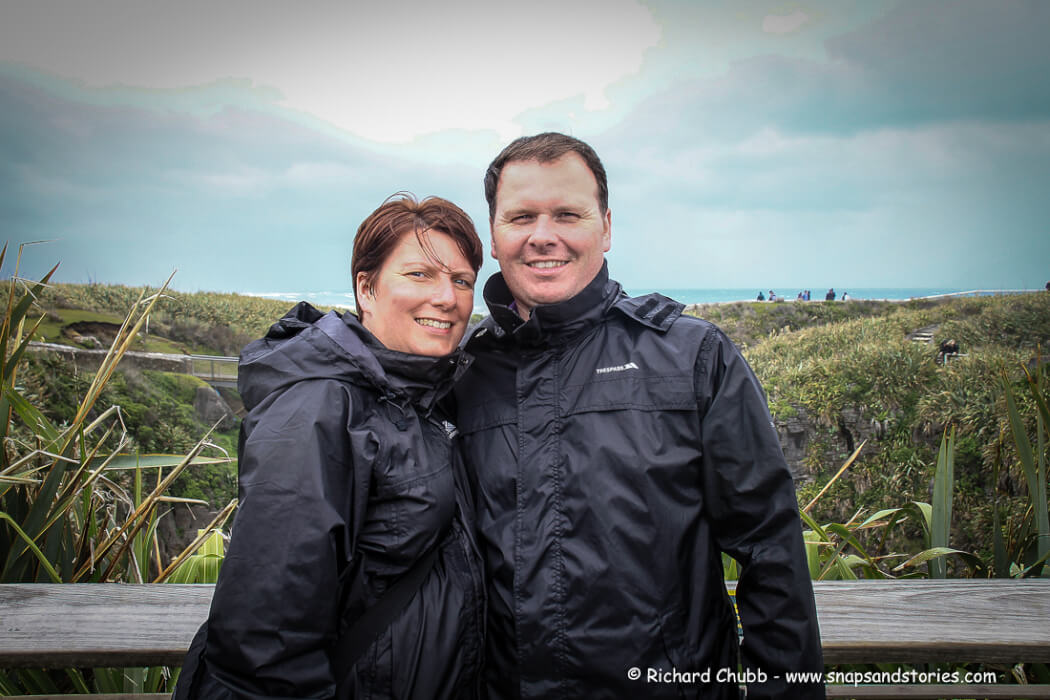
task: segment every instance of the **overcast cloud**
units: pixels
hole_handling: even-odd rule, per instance
[[[177,266],[176,288],[234,292],[348,290],[349,251],[358,222],[398,189],[449,197],[470,212],[487,244],[487,211],[481,187],[483,169],[507,140],[548,128],[570,132],[595,146],[609,170],[613,224],[612,272],[631,289],[682,287],[1041,287],[1050,277],[1050,207],[1045,191],[1050,174],[1050,54],[1043,48],[1050,25],[1050,3],[962,0],[775,2],[542,2],[528,6],[477,2],[400,4],[313,2],[138,3],[131,0],[68,2],[0,0],[0,223],[9,242],[55,239],[28,255],[26,272],[37,275],[61,259],[61,280],[157,284]]]

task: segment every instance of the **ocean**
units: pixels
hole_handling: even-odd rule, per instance
[[[759,290],[747,288],[715,289],[691,289],[673,288],[631,287],[626,290],[632,297],[657,292],[688,305],[708,303],[719,303],[755,300]],[[869,288],[835,289],[837,300],[844,291],[853,299],[905,300],[916,298],[953,294],[963,295],[967,294],[982,295],[1036,290],[964,290],[957,288],[935,287],[905,287],[901,288]],[[285,300],[291,305],[304,299],[314,305],[351,309],[355,306],[352,292],[321,291],[317,292],[282,292],[248,293],[246,295]],[[801,288],[783,288],[772,290],[790,300],[795,300]],[[475,313],[487,314],[487,310],[481,301],[480,288],[476,294]],[[823,300],[827,290],[811,289],[811,300]],[[763,294],[768,297],[769,289],[763,289]]]

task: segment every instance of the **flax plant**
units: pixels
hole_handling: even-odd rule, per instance
[[[821,523],[810,513],[821,498],[858,458],[865,443],[860,445],[821,491],[799,512],[806,528],[803,533],[811,578],[817,580],[851,580],[859,578],[910,578],[924,576],[919,565],[927,564],[926,576],[943,579],[946,574],[945,558],[953,554],[968,565],[972,573],[982,573],[985,569],[983,562],[974,554],[950,547],[951,506],[954,477],[954,429],[942,437],[934,483],[934,504],[912,501],[900,507],[883,509],[865,518],[862,508],[844,523]],[[919,522],[924,533],[924,548],[916,554],[890,553],[882,554],[889,534],[897,527],[909,522]],[[872,531],[873,537],[861,538],[866,531]]]
[[[0,582],[71,582],[128,579],[126,573],[140,567],[132,566],[135,537],[146,526],[155,527],[156,510],[167,486],[209,443],[203,440],[164,477],[155,489],[139,503],[108,476],[107,469],[129,441],[118,407],[110,407],[91,417],[99,396],[129,346],[171,280],[152,296],[141,294],[120,329],[69,425],[56,425],[19,393],[15,372],[39,319],[26,331],[31,304],[55,271],[20,293],[16,284],[11,284],[0,339],[4,362],[0,386],[0,412],[3,416],[3,460],[0,473]],[[21,420],[22,430],[13,430],[13,418]]]
[[[155,559],[158,573],[161,569],[155,533],[160,505],[177,501],[164,493],[174,479],[207,448],[215,448],[204,438],[187,456],[176,458],[151,492],[143,498],[141,472],[136,470],[134,496],[110,477],[113,470],[137,458],[119,453],[129,443],[119,407],[110,407],[91,417],[99,395],[135,336],[169,284],[153,295],[140,294],[68,426],[54,424],[21,394],[15,380],[18,364],[37,324],[27,321],[33,303],[55,270],[20,293],[16,283],[10,284],[0,343],[4,359],[0,387],[0,413],[4,414],[2,464],[0,468],[0,582],[70,582],[112,580],[148,581],[148,560]],[[22,430],[15,429],[13,418],[21,419]]]
[[[0,583],[158,582],[168,580],[205,540],[202,536],[166,567],[162,562],[156,530],[162,507],[195,501],[170,497],[165,493],[176,477],[191,464],[229,462],[229,455],[208,441],[210,430],[186,456],[156,456],[139,466],[137,456],[120,454],[129,442],[119,406],[98,410],[95,405],[118,363],[165,292],[171,277],[156,293],[140,292],[68,425],[53,423],[23,395],[16,381],[19,364],[40,321],[29,316],[38,297],[45,289],[55,269],[33,284],[19,279],[17,261],[13,280],[6,286],[7,300],[0,332],[0,506]],[[88,692],[135,693],[170,690],[172,670],[156,667],[52,671],[25,669],[0,672],[0,694]],[[235,507],[234,500],[209,524],[208,531],[220,529]],[[131,492],[113,477],[114,472],[133,469]],[[148,491],[143,480],[146,470],[156,470],[156,484]],[[218,450],[218,457],[203,457],[204,450]],[[207,580],[214,571],[196,575],[197,580]],[[0,249],[0,266],[8,248]]]
[[[1024,473],[1029,497],[1029,508],[1013,539],[1017,546],[1009,573],[1016,577],[1035,576],[1050,574],[1045,565],[1050,556],[1050,514],[1047,497],[1047,439],[1050,434],[1050,414],[1045,374],[1041,356],[1037,356],[1035,374],[1024,368],[1026,384],[1035,407],[1035,446],[1030,438],[1009,378],[1003,371],[1002,380],[1008,420],[1019,463]],[[996,507],[995,547],[997,555],[997,572],[1002,576],[1004,572],[1005,548]]]

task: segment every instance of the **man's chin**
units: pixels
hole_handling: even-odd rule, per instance
[[[519,302],[519,307],[524,306],[530,310],[538,306],[545,306],[560,303],[572,298],[575,294],[564,290],[557,292],[553,292],[542,294],[530,295],[527,302],[523,303]]]

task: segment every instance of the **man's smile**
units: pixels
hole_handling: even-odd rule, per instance
[[[415,318],[416,323],[425,326],[444,330],[450,328],[453,323],[450,321],[444,321],[436,319],[426,318]]]
[[[560,260],[550,260],[546,261],[527,262],[526,265],[533,269],[551,269],[565,266],[570,261]]]

